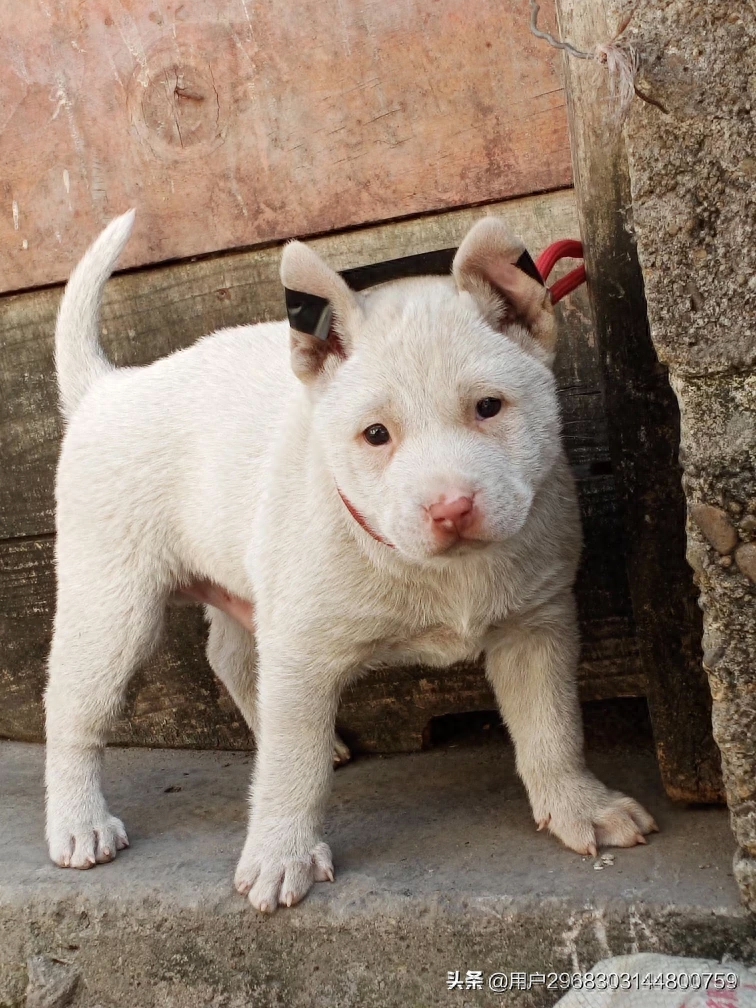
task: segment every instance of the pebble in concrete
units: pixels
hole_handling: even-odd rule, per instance
[[[704,504],[693,504],[690,509],[691,517],[709,542],[719,554],[728,554],[734,549],[738,541],[737,531],[726,513],[720,508]]]
[[[748,543],[740,546],[736,552],[735,557],[738,567],[742,573],[746,575],[752,582],[756,583],[756,543]]]

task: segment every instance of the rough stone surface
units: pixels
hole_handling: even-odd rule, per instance
[[[28,983],[26,994],[25,1008],[67,1008],[73,1000],[80,978],[79,969],[67,962],[42,955],[30,957],[27,965],[28,973]]]
[[[727,513],[745,543],[754,539],[756,483],[756,159],[756,10],[744,0],[717,3],[698,0],[641,0],[626,32],[641,58],[640,89],[662,107],[636,100],[626,131],[633,195],[632,216],[646,289],[651,333],[661,361],[668,366],[681,411],[681,455],[690,513],[702,502]],[[736,874],[747,904],[756,910],[756,586],[751,579],[750,548],[740,547],[737,564],[722,563],[694,520],[690,522],[688,555],[699,589],[704,618],[705,663],[712,688],[714,735],[721,749],[726,789],[739,849]],[[618,17],[629,10],[627,2],[613,4]]]
[[[740,546],[736,552],[735,557],[739,570],[748,577],[751,581],[756,583],[756,544],[752,543],[748,543]]]
[[[232,890],[231,878],[245,832],[247,782],[252,762],[249,754],[154,750],[109,750],[106,760],[106,793],[114,810],[124,818],[133,845],[113,863],[85,872],[59,870],[48,862],[43,839],[42,749],[32,744],[0,742],[0,1006],[23,1008],[30,958],[41,955],[67,964],[81,974],[70,1008],[407,1008],[553,1005],[559,994],[540,987],[511,999],[488,991],[446,991],[449,970],[556,972],[583,970],[606,956],[645,950],[756,962],[756,923],[739,902],[731,862],[734,845],[724,808],[675,806],[663,793],[652,748],[594,750],[588,762],[611,785],[631,792],[648,806],[662,828],[645,847],[615,851],[613,863],[596,872],[593,860],[575,855],[535,828],[509,746],[494,740],[478,747],[453,746],[405,756],[362,758],[336,773],[325,833],[334,851],[336,884],[318,884],[301,906],[263,918]]]

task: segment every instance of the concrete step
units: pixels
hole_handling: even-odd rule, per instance
[[[245,830],[247,784],[253,757],[242,753],[150,750],[109,750],[106,762],[106,792],[113,811],[124,819],[133,845],[113,863],[85,872],[58,869],[48,863],[43,840],[42,747],[0,742],[0,1007],[23,1006],[30,974],[28,1006],[90,1008],[363,1008],[553,1004],[560,994],[537,980],[530,991],[503,994],[474,988],[447,990],[448,971],[482,971],[485,984],[493,972],[537,974],[583,971],[600,958],[641,950],[756,962],[756,926],[740,905],[730,866],[734,847],[724,808],[675,808],[662,793],[652,753],[611,750],[591,753],[589,762],[608,784],[630,792],[650,808],[663,830],[645,847],[615,851],[615,861],[601,870],[535,829],[507,744],[450,747],[405,756],[362,758],[337,772],[326,832],[335,856],[336,884],[318,884],[301,906],[263,918],[232,890],[231,880]]]

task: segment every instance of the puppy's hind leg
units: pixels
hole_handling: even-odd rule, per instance
[[[210,666],[228,691],[253,734],[257,734],[256,701],[256,649],[253,635],[234,619],[217,609],[207,606],[206,613],[210,626],[206,653]]]
[[[102,571],[82,570],[82,562],[59,564],[58,602],[49,666],[49,679],[45,696],[47,744],[46,763],[47,810],[47,837],[51,859],[61,867],[88,868],[114,859],[117,851],[129,845],[122,821],[110,814],[101,790],[101,764],[108,731],[119,711],[127,684],[133,672],[149,655],[159,637],[164,605],[163,593],[132,570],[113,570],[107,578]]]
[[[248,630],[224,612],[209,606],[205,609],[210,625],[206,656],[212,669],[227,689],[253,734],[258,735],[257,710],[257,658],[254,637]],[[334,766],[342,765],[351,759],[351,752],[338,734],[334,734],[333,755]]]

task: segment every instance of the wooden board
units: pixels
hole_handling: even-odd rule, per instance
[[[199,608],[169,608],[162,646],[147,666],[133,677],[124,710],[110,737],[113,743],[128,745],[238,749],[253,748],[253,740],[231,698],[213,674],[204,657],[205,627]],[[53,536],[0,542],[0,640],[0,737],[41,742],[44,730],[43,694],[54,607]],[[447,669],[402,667],[375,672],[357,681],[345,693],[337,721],[344,738],[357,751],[388,752],[417,750],[423,746],[431,719],[444,714],[496,709],[496,703],[479,665],[458,665]],[[622,620],[593,611],[583,621],[583,658],[579,671],[582,700],[642,695],[645,687],[639,673],[635,640]]]
[[[552,54],[529,34],[528,0],[410,0],[401,4],[368,0],[88,0],[50,5],[44,0],[5,0],[0,6],[0,292],[62,281],[91,239],[111,217],[135,205],[141,214],[124,265],[144,264],[482,202],[569,186],[571,174],[563,93]]]
[[[0,461],[4,475],[0,488],[0,576],[0,736],[39,739],[42,728],[41,698],[53,607],[53,471],[60,431],[52,366],[52,332],[60,290],[48,290],[0,299]],[[581,691],[585,700],[645,693],[625,573],[614,485],[607,443],[599,369],[584,296],[580,291],[559,307],[560,349],[557,369],[567,449],[579,482],[586,546],[578,583],[583,648]],[[114,277],[107,287],[103,323],[108,354],[120,364],[141,364],[186,344],[216,327],[282,315],[277,249],[265,249]],[[164,647],[131,686],[126,713],[113,738],[132,744],[245,748],[251,742],[231,700],[214,678],[203,657],[204,630],[199,612],[183,609],[170,613]],[[360,750],[393,751],[419,747],[431,717],[467,710],[491,709],[495,704],[479,668],[463,666],[447,670],[388,670],[357,682],[345,695],[339,721],[347,739]],[[313,244],[338,269],[456,245],[483,209],[454,212],[321,238]],[[526,240],[534,255],[555,238],[575,236],[577,224],[572,193],[560,192],[486,208],[501,214]]]
[[[649,333],[642,274],[626,217],[632,202],[624,141],[611,104],[606,70],[592,61],[566,59],[565,65],[577,200],[588,276],[588,292],[604,377],[610,449],[621,494],[629,582],[660,768],[667,793],[677,801],[723,801],[720,759],[711,731],[711,697],[703,667],[701,645],[702,624],[691,573],[685,558],[685,504],[679,462],[679,410],[664,367],[659,364]],[[584,50],[613,37],[604,0],[556,0],[562,37]]]

